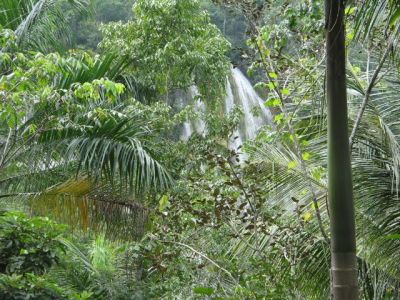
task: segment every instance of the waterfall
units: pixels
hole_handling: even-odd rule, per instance
[[[232,102],[228,97],[233,97],[233,104],[242,108],[244,114],[241,128],[241,132],[243,139],[251,139],[255,137],[259,128],[263,125],[272,123],[272,115],[267,107],[265,107],[264,102],[258,95],[247,78],[243,74],[239,69],[232,69],[231,75],[227,85],[227,97],[225,103]]]
[[[226,94],[225,103],[225,113],[229,113],[235,106],[235,100],[231,84],[229,78],[227,81],[226,90],[227,96]],[[239,129],[235,129],[235,130],[232,134],[228,143],[230,148],[235,150],[239,148],[243,143],[243,138],[240,132],[239,133]]]
[[[178,105],[178,109],[183,109],[186,105],[190,104],[195,100],[194,108],[197,112],[204,113],[206,112],[206,108],[204,102],[196,98],[199,94],[198,90],[196,86],[192,86],[185,92],[180,91],[176,93],[175,97]],[[202,135],[206,134],[206,125],[203,119],[197,117],[197,119],[185,122],[182,129],[181,136],[181,140],[188,140],[191,135],[195,132]]]
[[[259,97],[249,81],[238,68],[232,68],[227,80],[226,87],[226,93],[224,109],[225,113],[229,113],[233,108],[237,106],[241,108],[243,112],[243,117],[238,127],[233,134],[229,142],[230,149],[237,149],[245,140],[255,138],[257,132],[260,127],[266,124],[272,124],[272,115],[268,108],[264,106],[264,101]],[[181,108],[195,101],[194,106],[196,111],[204,113],[206,109],[204,102],[195,99],[198,94],[197,87],[191,87],[188,91],[177,96],[177,100]],[[206,131],[206,125],[203,119],[188,121],[183,124],[181,135],[182,140],[186,140],[195,132],[204,135]]]

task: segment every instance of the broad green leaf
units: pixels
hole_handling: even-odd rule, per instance
[[[278,75],[276,73],[272,72],[268,73],[270,78],[274,79],[278,78]]]
[[[209,296],[213,294],[214,293],[214,289],[210,287],[196,287],[193,289],[194,293],[202,295],[206,295]]]
[[[303,160],[307,161],[310,160],[311,156],[312,155],[308,152],[304,152],[302,155]]]
[[[161,212],[165,211],[165,210],[168,206],[170,202],[169,201],[169,196],[167,195],[163,195],[160,200],[159,203],[159,211]]]
[[[394,26],[400,17],[400,7],[398,7],[392,16],[391,16],[389,24],[391,25],[389,26]]]
[[[279,114],[275,116],[274,119],[278,124],[282,121],[284,116],[282,115],[284,114]]]
[[[307,212],[303,215],[303,219],[305,222],[309,222],[312,218],[312,214],[311,212]]]
[[[297,161],[292,161],[288,163],[288,169],[293,169],[297,167],[298,163]]]
[[[279,98],[272,98],[274,99],[270,99],[265,102],[265,106],[270,107],[279,107],[281,104],[281,102]]]
[[[290,94],[290,93],[289,89],[285,88],[281,90],[282,95],[285,95],[286,96]]]
[[[387,235],[386,238],[389,239],[393,239],[391,240],[397,239],[395,240],[400,239],[400,234],[390,234],[392,235]]]
[[[273,90],[277,87],[277,83],[273,82],[268,82],[268,84],[267,85],[270,90]]]

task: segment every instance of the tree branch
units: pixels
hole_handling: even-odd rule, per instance
[[[186,244],[180,242],[170,241],[161,240],[157,239],[159,241],[163,243],[168,243],[177,245],[182,246],[190,250],[196,254],[200,256],[208,261],[219,269],[226,273],[235,283],[238,283],[234,276],[229,271],[222,267],[213,260],[209,258],[209,257],[190,246]]]

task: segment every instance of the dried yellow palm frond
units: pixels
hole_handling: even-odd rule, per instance
[[[64,182],[47,190],[43,193],[31,198],[30,205],[32,212],[36,214],[48,215],[56,219],[61,222],[69,224],[73,230],[93,230],[97,231],[102,230],[115,238],[122,237],[130,239],[136,239],[143,235],[147,221],[149,212],[147,208],[137,202],[131,197],[119,194],[109,186],[105,185],[99,185],[92,182],[87,178],[83,177]]]

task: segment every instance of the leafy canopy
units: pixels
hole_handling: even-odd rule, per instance
[[[201,10],[200,1],[184,0],[179,1],[171,0],[154,0],[150,1],[138,0],[133,7],[134,20],[127,23],[112,23],[103,27],[103,33],[105,37],[101,44],[102,48],[111,51],[117,49],[120,55],[127,55],[134,60],[133,73],[144,85],[156,87],[159,92],[165,94],[172,88],[185,88],[195,84],[199,87],[201,94],[212,96],[220,95],[224,92],[225,84],[225,76],[229,68],[229,61],[225,55],[229,49],[230,44],[222,35],[216,26],[210,23],[210,19],[207,13]]]

